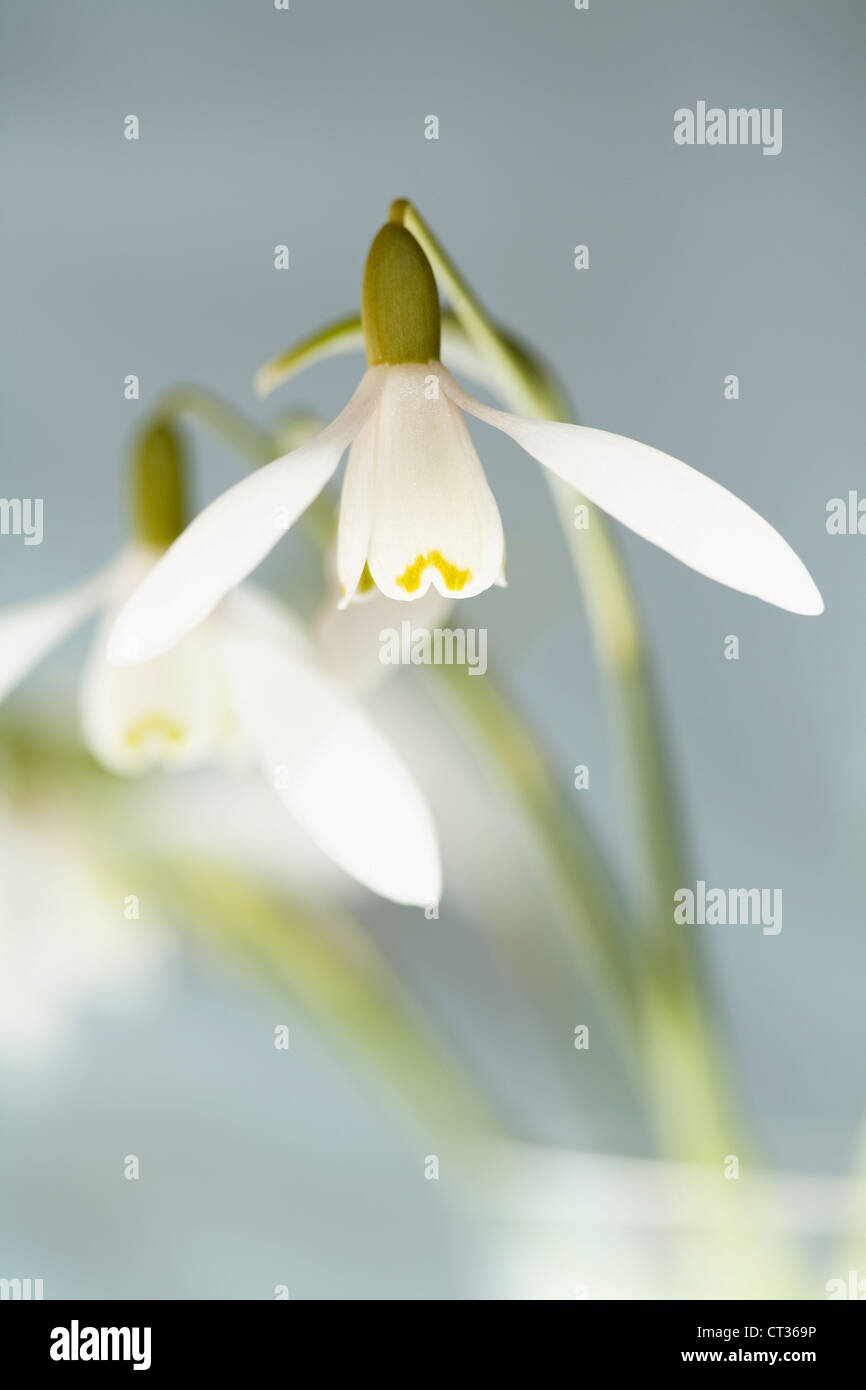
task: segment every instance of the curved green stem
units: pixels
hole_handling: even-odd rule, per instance
[[[250,462],[263,465],[275,457],[273,435],[245,417],[215,394],[193,385],[180,385],[165,392],[157,401],[153,410],[154,419],[169,418],[181,415],[190,415],[205,425],[235,451]]]
[[[588,503],[589,526],[578,532],[573,525],[577,493],[554,480],[554,498],[584,598],[599,663],[612,696],[629,774],[630,797],[636,808],[646,886],[638,895],[637,916],[644,926],[634,947],[642,959],[642,981],[638,996],[639,1020],[660,1140],[675,1155],[717,1159],[720,1145],[730,1144],[731,1127],[727,1083],[722,1079],[712,1027],[705,1018],[690,938],[673,924],[673,890],[686,883],[678,821],[638,612],[625,569],[605,518]],[[563,393],[537,359],[496,325],[414,206],[403,200],[392,205],[390,217],[400,220],[422,245],[469,338],[496,369],[510,407],[530,416],[568,420],[570,414]]]
[[[269,394],[278,386],[302,369],[333,356],[352,350],[364,350],[364,337],[359,314],[346,316],[315,332],[270,360],[255,373],[254,386],[258,396],[263,397]]]

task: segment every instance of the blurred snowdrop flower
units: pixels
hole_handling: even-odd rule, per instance
[[[404,763],[350,695],[326,670],[303,628],[271,596],[248,587],[229,596],[171,650],[136,665],[111,664],[106,648],[118,611],[164,553],[167,499],[172,498],[163,458],[160,515],[144,528],[146,541],[130,546],[95,579],[61,594],[0,613],[0,699],[56,643],[94,610],[105,614],[87,663],[81,689],[81,717],[85,741],[96,758],[113,773],[133,775],[155,767],[181,770],[222,755],[251,754],[291,814],[334,862],[367,888],[397,902],[427,906],[438,901],[442,888],[437,835],[426,802]]]
[[[149,1005],[157,995],[170,954],[169,935],[153,920],[145,928],[124,916],[122,890],[102,880],[78,839],[71,813],[41,801],[27,813],[0,802],[0,1073],[13,1077],[23,1068],[38,1066],[65,1045],[79,1015],[94,1008],[120,1017]]]
[[[822,598],[801,560],[772,526],[718,483],[654,448],[600,430],[503,413],[468,396],[440,362],[440,305],[432,269],[418,241],[396,221],[382,227],[368,255],[361,295],[368,368],[347,407],[313,439],[233,487],[202,512],[172,546],[121,614],[111,642],[111,659],[122,663],[135,643],[144,658],[166,651],[259,564],[329,481],[348,447],[349,456],[341,498],[337,562],[344,604],[374,586],[397,602],[419,599],[432,584],[442,594],[467,598],[503,581],[504,543],[500,515],[463,417],[472,415],[511,436],[525,451],[614,518],[705,576],[794,612],[815,615],[823,610]]]

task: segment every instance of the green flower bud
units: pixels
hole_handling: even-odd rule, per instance
[[[143,543],[163,549],[168,547],[183,530],[186,524],[186,482],[183,450],[178,431],[170,424],[161,420],[147,425],[139,435],[133,451],[132,478],[133,522],[137,536]]]
[[[441,332],[439,299],[433,271],[420,245],[409,232],[394,220],[383,226],[372,243],[365,267],[362,290],[362,318],[368,362],[370,366],[411,362],[424,363],[439,357]]]

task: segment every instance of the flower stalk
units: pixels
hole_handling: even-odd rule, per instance
[[[604,516],[589,503],[589,526],[578,533],[573,526],[575,491],[553,477],[550,482],[564,535],[583,594],[599,665],[614,699],[617,728],[648,874],[645,905],[636,910],[642,929],[632,946],[639,960],[640,1033],[649,1052],[645,1059],[660,1141],[676,1156],[715,1161],[732,1140],[727,1081],[722,1079],[712,1036],[700,999],[690,941],[673,927],[673,891],[685,881],[678,823],[637,607],[624,566]],[[389,214],[414,235],[426,253],[465,333],[496,371],[509,407],[540,419],[569,420],[566,400],[546,369],[496,325],[412,203],[398,199]]]

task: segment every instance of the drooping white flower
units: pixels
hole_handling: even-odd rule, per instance
[[[202,512],[171,547],[122,614],[112,638],[110,659],[123,662],[134,647],[146,658],[168,649],[258,565],[332,477],[347,447],[349,454],[340,510],[337,565],[345,603],[351,601],[367,577],[389,598],[406,601],[418,598],[433,584],[442,594],[464,597],[483,591],[503,577],[504,541],[499,512],[463,418],[470,414],[511,436],[525,451],[614,518],[702,574],[792,612],[818,615],[823,609],[822,597],[802,561],[772,526],[720,484],[658,450],[617,435],[577,425],[525,418],[494,409],[469,396],[439,362],[439,304],[432,272],[420,246],[406,229],[391,221],[378,233],[368,259],[361,302],[369,367],[347,407],[312,440],[233,487]]]
[[[288,809],[330,858],[365,886],[394,901],[427,906],[440,898],[441,878],[437,837],[427,805],[403,761],[344,689],[325,671],[303,629],[269,595],[246,588],[230,596],[170,650],[138,665],[112,665],[107,658],[107,641],[119,609],[159,560],[162,550],[138,544],[125,550],[102,574],[73,590],[0,613],[0,698],[9,692],[44,654],[89,615],[101,608],[105,615],[86,666],[81,691],[81,717],[85,740],[96,758],[114,773],[133,775],[155,767],[180,770],[241,749],[251,754]]]

